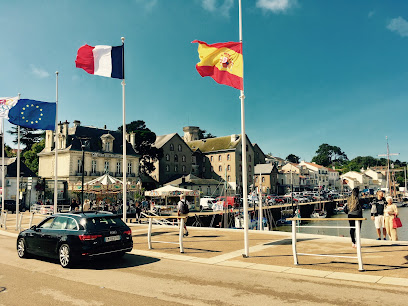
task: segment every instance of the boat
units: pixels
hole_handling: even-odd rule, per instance
[[[327,212],[325,211],[315,211],[311,214],[311,218],[326,218],[327,216]]]

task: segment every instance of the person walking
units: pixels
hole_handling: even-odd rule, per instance
[[[359,188],[357,187],[352,190],[352,193],[347,202],[348,218],[362,218],[362,207],[359,200]],[[355,230],[355,221],[353,220],[349,220],[350,230],[350,234],[352,242],[352,247],[356,249]],[[360,220],[360,228],[361,230],[361,225],[362,223]]]
[[[178,212],[178,216],[188,216],[189,210],[189,202],[186,200],[184,195],[180,195],[180,200],[178,203],[177,208]],[[188,236],[188,231],[186,226],[186,222],[184,222],[184,228],[185,232],[184,235],[187,236]],[[187,220],[188,219],[184,220],[187,221]]]
[[[387,204],[384,210],[385,227],[387,232],[387,233],[392,241],[398,241],[397,230],[396,228],[393,228],[393,220],[398,214],[398,210],[396,205],[394,204],[391,196],[387,196],[386,198]]]
[[[374,220],[374,224],[377,231],[378,236],[377,240],[381,240],[381,230],[382,228],[383,235],[383,239],[386,240],[387,231],[386,230],[384,220],[384,210],[387,204],[386,200],[385,200],[383,191],[379,190],[377,193],[377,198],[374,199],[372,204],[371,211],[371,219]]]

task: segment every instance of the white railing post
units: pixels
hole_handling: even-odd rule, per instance
[[[296,246],[296,221],[294,220],[292,220],[292,249],[294,261],[294,265],[298,265],[297,251]]]
[[[184,253],[183,243],[184,229],[184,218],[180,218],[180,224],[179,237],[180,253]]]
[[[3,224],[4,231],[5,230],[7,230],[7,222],[8,212],[6,211],[4,211]]]
[[[23,213],[20,213],[20,217],[18,229],[20,233],[21,232],[22,222],[23,217]]]
[[[361,220],[356,220],[355,223],[356,238],[357,246],[357,255],[358,259],[359,271],[364,271],[362,259],[361,248],[361,242],[360,225]]]
[[[29,224],[29,228],[31,228],[34,215],[34,212],[32,212],[30,218]]]
[[[149,218],[148,234],[148,245],[149,249],[152,249],[151,232],[152,232],[152,218]]]

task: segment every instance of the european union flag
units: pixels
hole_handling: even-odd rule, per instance
[[[55,130],[56,108],[56,103],[42,102],[33,100],[25,99],[20,99],[15,106],[10,109],[9,114],[9,122],[13,124],[28,128],[38,129],[45,130]]]

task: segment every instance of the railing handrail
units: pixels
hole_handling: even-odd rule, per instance
[[[299,218],[295,217],[293,218],[286,218],[286,220],[293,221],[346,221],[350,220],[351,221],[363,221],[368,219],[366,218]]]

